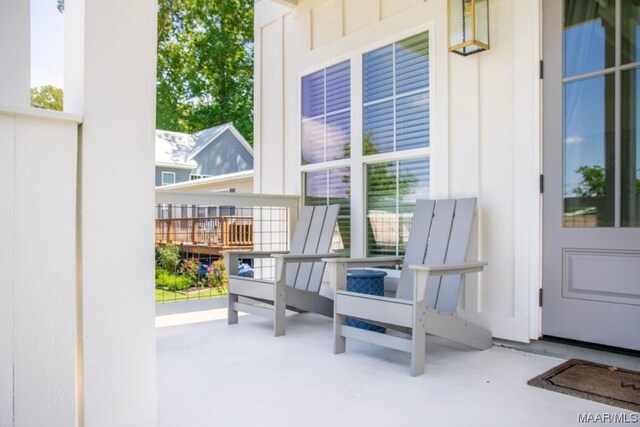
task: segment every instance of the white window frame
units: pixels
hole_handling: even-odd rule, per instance
[[[176,183],[176,176],[175,172],[171,172],[163,171],[161,173],[161,186],[164,186],[174,184]],[[172,176],[173,182],[169,183],[165,183],[165,176]]]
[[[211,177],[213,175],[195,174],[190,174],[190,180],[195,180],[207,178]]]
[[[343,167],[350,167],[351,199],[351,257],[364,257],[366,253],[367,238],[366,231],[366,166],[370,163],[411,159],[426,157],[430,159],[429,198],[435,194],[434,185],[436,181],[436,170],[434,155],[437,149],[434,145],[435,138],[433,124],[429,129],[429,147],[425,147],[365,156],[363,152],[364,96],[363,60],[364,54],[426,31],[429,35],[429,100],[430,124],[437,123],[435,104],[435,88],[437,79],[435,62],[447,60],[435,55],[435,31],[432,22],[409,30],[396,33],[392,36],[354,50],[345,55],[336,56],[314,67],[302,70],[298,75],[298,147],[297,151],[301,188],[304,195],[304,173]],[[302,91],[302,77],[332,66],[346,60],[350,60],[351,86],[351,137],[350,158],[311,164],[302,165],[300,158],[302,139]],[[446,172],[446,156],[438,156],[438,162],[443,161],[442,172]],[[447,108],[444,103],[440,108]]]

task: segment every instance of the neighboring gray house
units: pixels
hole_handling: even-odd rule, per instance
[[[253,151],[251,147],[231,122],[190,134],[166,131],[156,129],[155,180],[156,187],[170,185],[192,180],[236,174],[242,172],[253,171]]]

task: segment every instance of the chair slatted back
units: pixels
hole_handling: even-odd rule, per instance
[[[338,216],[339,206],[334,204],[327,206],[305,206],[301,209],[295,231],[290,244],[290,254],[323,254],[329,251]],[[296,288],[316,292],[320,290],[321,283],[324,270],[324,262],[316,262],[314,263],[295,263],[287,264],[286,279],[287,285]]]
[[[418,200],[415,208],[410,231],[403,268],[398,285],[397,298],[408,300],[412,299],[413,279],[413,273],[406,267],[410,264],[438,264],[462,262],[466,260],[468,246],[476,203],[476,198],[453,200]],[[430,278],[426,288],[426,303],[427,307],[443,312],[451,313],[456,311],[462,275],[453,275],[444,277],[434,276]]]

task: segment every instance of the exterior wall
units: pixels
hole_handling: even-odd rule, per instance
[[[155,186],[162,186],[162,172],[171,172],[175,173],[176,183],[187,181],[189,181],[191,173],[196,173],[191,170],[175,168],[162,167],[156,166],[155,169]]]
[[[485,272],[467,281],[462,316],[491,329],[495,337],[523,341],[539,337],[539,311],[535,296],[540,285],[540,198],[538,192],[538,176],[540,172],[539,89],[538,71],[540,30],[539,5],[537,0],[518,1],[494,0],[490,2],[491,50],[469,57],[460,57],[447,51],[447,0],[302,0],[295,9],[264,0],[256,3],[256,65],[255,118],[256,164],[255,191],[268,193],[301,194],[300,151],[300,76],[348,58],[352,59],[352,73],[361,73],[361,54],[425,30],[430,31],[431,89],[431,197],[477,196],[479,203],[476,240],[469,255],[491,263]],[[357,95],[352,101],[352,142],[361,140],[362,109]],[[352,216],[362,221],[365,195],[353,193],[352,198],[363,203],[352,203]],[[353,235],[352,256],[361,256],[364,250],[364,235]],[[362,171],[352,171],[352,180],[362,180]],[[354,87],[351,94],[361,93],[362,88]]]
[[[207,146],[194,157],[194,159],[198,166],[193,173],[198,174],[215,176],[233,173],[253,169],[253,156],[242,144],[228,128],[214,141]]]
[[[210,182],[209,179],[201,179],[190,181],[185,185],[171,186],[170,191],[186,191],[184,192],[198,191],[226,192],[233,188],[235,193],[253,193],[253,178],[247,177],[248,178],[227,179],[222,181]]]
[[[0,426],[76,426],[77,405],[76,398],[77,337],[76,250],[76,178],[77,140],[79,117],[33,109],[14,109],[0,108],[0,179],[2,183],[0,210],[0,291],[3,296],[0,300]]]

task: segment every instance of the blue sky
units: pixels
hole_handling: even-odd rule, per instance
[[[62,88],[63,84],[63,73],[64,15],[58,12],[56,0],[31,0],[31,87],[50,84]]]

